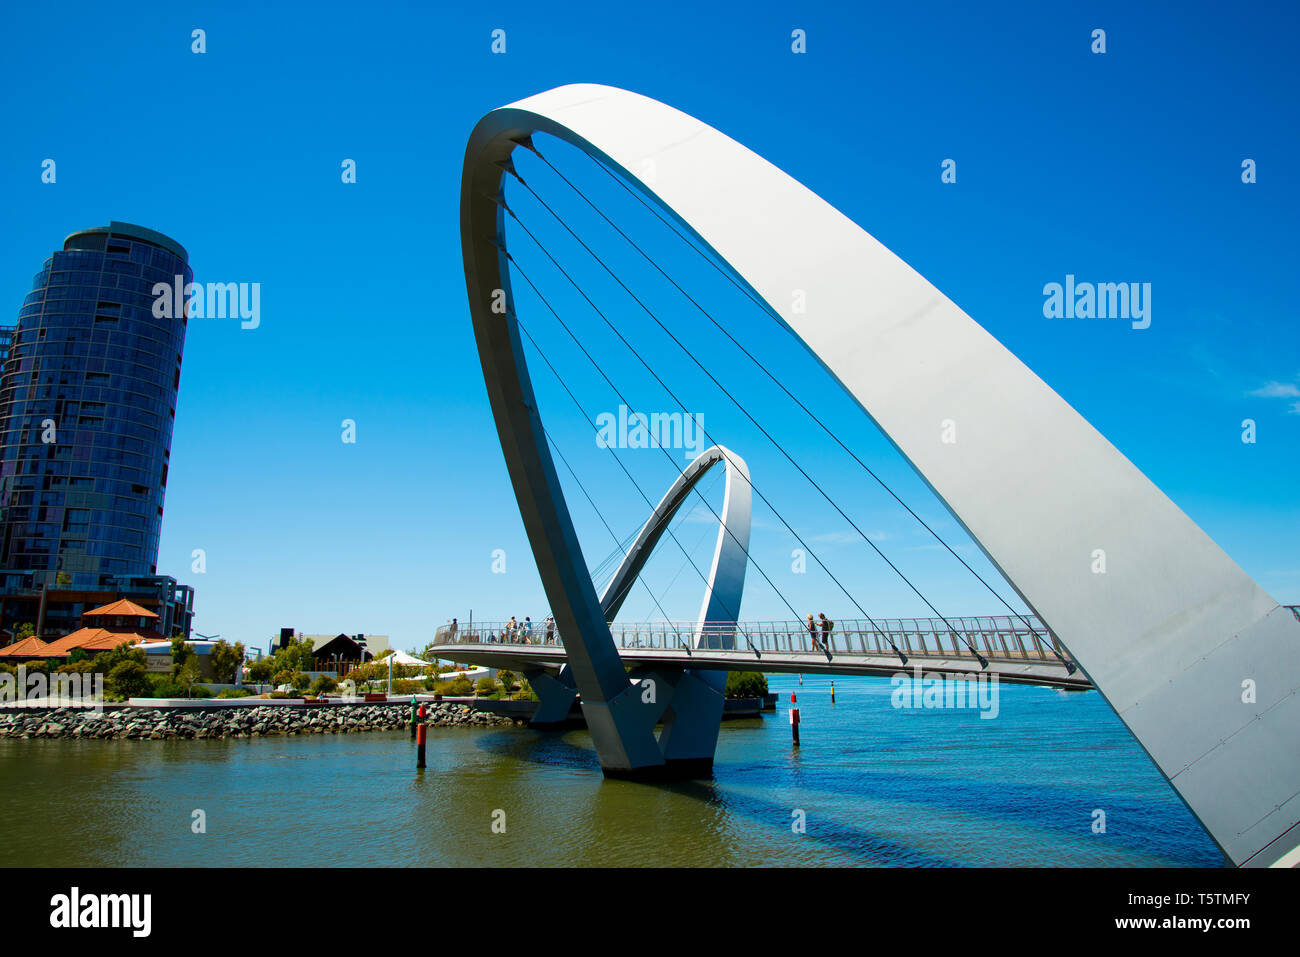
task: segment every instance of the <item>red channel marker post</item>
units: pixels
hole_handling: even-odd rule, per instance
[[[421,702],[418,711],[416,731],[417,751],[417,769],[426,769],[426,741],[427,727],[425,722],[426,714],[426,706]]]
[[[800,731],[799,733],[800,717],[799,709],[796,705],[797,700],[796,695],[792,692],[791,697],[792,707],[790,713],[790,721],[792,729],[793,741],[793,747],[800,747]]]

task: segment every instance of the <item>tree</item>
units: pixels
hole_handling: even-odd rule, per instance
[[[251,681],[261,684],[271,681],[275,671],[275,663],[272,657],[264,657],[253,663],[249,666],[249,677]]]
[[[200,681],[203,676],[197,654],[192,653],[185,659],[176,676],[176,681],[185,688],[187,697],[190,696],[194,685]]]
[[[768,690],[766,676],[760,672],[741,672],[733,671],[728,673],[725,689],[725,698],[746,698],[759,697],[767,694]]]
[[[146,657],[142,649],[136,646],[124,643],[109,650],[102,652],[93,658],[93,671],[100,674],[109,675],[118,664],[129,661],[139,663],[143,668],[146,664]]]
[[[24,623],[18,626],[14,633],[14,638],[15,642],[34,636],[35,632],[34,624],[30,623]]]
[[[181,673],[187,662],[192,658],[197,657],[193,648],[188,644],[182,636],[177,636],[171,639],[172,679],[181,683]]]
[[[210,665],[213,672],[213,680],[219,683],[235,683],[237,671],[243,665],[245,649],[242,643],[237,643],[232,646],[223,639],[214,643],[210,653]]]

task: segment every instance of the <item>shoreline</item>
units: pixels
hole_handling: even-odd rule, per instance
[[[0,739],[64,738],[102,740],[142,740],[240,738],[313,734],[339,734],[410,729],[410,704],[369,703],[339,707],[305,707],[270,703],[238,708],[219,707],[151,708],[120,707],[101,711],[71,708],[41,709],[7,709],[0,712]],[[447,702],[427,703],[426,727],[523,727],[527,722]]]

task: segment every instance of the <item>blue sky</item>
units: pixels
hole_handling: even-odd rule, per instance
[[[7,227],[0,235],[0,291],[14,316],[41,262],[72,230],[123,219],[167,232],[188,248],[197,280],[261,282],[260,328],[214,319],[190,323],[158,568],[197,586],[197,630],[261,645],[278,627],[391,634],[399,647],[420,647],[447,617],[544,616],[546,606],[500,455],[472,339],[460,260],[457,208],[464,140],[487,110],[566,82],[602,82],[651,95],[713,124],[807,184],[899,254],[1000,339],[1137,464],[1277,599],[1299,602],[1300,337],[1294,301],[1298,186],[1296,15],[1275,5],[1122,4],[656,5],[565,4],[561,13],[519,3],[431,9],[426,5],[138,5],[128,20],[117,7],[67,3],[53,16],[32,6],[8,10],[0,50],[6,147],[0,154]],[[518,205],[619,317],[716,437],[747,455],[757,484],[874,616],[922,614],[926,609],[681,354],[616,295],[541,209]],[[997,613],[998,604],[738,355],[728,353],[608,240],[613,261],[718,359],[715,372],[801,461],[946,614]],[[953,522],[848,400],[752,310],[576,153],[542,144],[546,154],[610,210],[731,328],[753,329],[755,351],[952,542],[964,542]],[[547,425],[619,536],[635,530],[647,507],[539,362],[533,372]],[[1152,326],[1043,318],[1043,286],[1070,273],[1082,280],[1151,282]],[[825,575],[790,573],[791,535],[759,505],[752,554],[797,609],[853,617],[848,601]],[[674,408],[532,250],[532,267],[642,409]],[[675,546],[663,544],[623,617],[671,616],[694,617],[701,585]],[[520,295],[520,312],[590,412],[615,411],[619,403],[538,303]],[[560,465],[589,564],[604,560],[614,541]],[[623,460],[656,500],[674,476],[661,452],[625,450]],[[534,162],[537,189],[592,236],[600,230],[560,182]],[[706,571],[712,518],[702,508],[682,516],[679,538]],[[782,597],[751,573],[745,617],[787,617]],[[807,30],[808,53],[790,53],[792,29]],[[357,184],[340,183],[342,159],[357,160]],[[957,184],[939,182],[944,158],[957,160]],[[1090,53],[1092,29],[1106,29],[1107,53]],[[1241,183],[1242,159],[1258,162],[1258,183]],[[1258,442],[1241,442],[1242,419],[1257,420]],[[206,30],[207,53],[190,52],[192,29]],[[341,442],[342,419],[357,421],[357,443]],[[489,51],[494,28],[506,30],[507,53]],[[41,183],[43,159],[56,159],[57,183]],[[206,573],[191,573],[193,548],[207,552]],[[506,574],[492,573],[492,550],[505,550]]]

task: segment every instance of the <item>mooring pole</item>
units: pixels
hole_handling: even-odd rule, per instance
[[[412,695],[410,713],[410,734],[411,740],[416,740],[417,713],[419,705],[414,694]]]
[[[835,702],[835,690],[833,681],[832,679],[830,686],[830,691],[831,703],[834,704]]]
[[[426,739],[427,727],[425,723],[426,705],[420,704],[417,714],[416,736],[417,748],[417,769],[424,769],[426,765]]]
[[[800,717],[799,709],[796,705],[797,700],[796,695],[792,693],[791,698],[792,707],[790,713],[790,721],[792,729],[793,747],[800,747],[800,731],[799,733]]]

